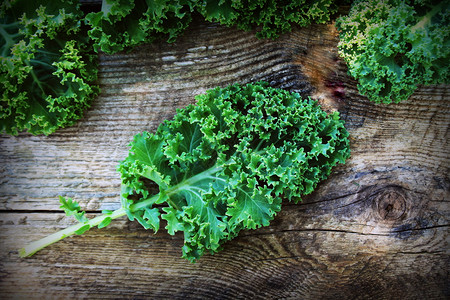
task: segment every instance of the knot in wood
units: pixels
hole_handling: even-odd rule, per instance
[[[375,199],[376,207],[379,217],[384,220],[388,221],[392,221],[400,219],[404,215],[406,211],[406,200],[404,195],[398,191],[389,189],[378,194]]]

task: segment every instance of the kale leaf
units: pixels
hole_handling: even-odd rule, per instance
[[[2,3],[0,9],[0,95],[0,133],[16,134],[25,130],[32,134],[49,134],[61,127],[72,125],[89,105],[90,101],[98,92],[98,87],[94,84],[97,77],[96,55],[92,53],[85,27],[81,21],[82,15],[78,1],[74,0],[42,1],[27,1],[17,0]]]
[[[425,85],[430,84],[449,83],[450,36],[450,1],[410,0],[361,0],[354,3],[348,16],[342,16],[337,20],[336,25],[340,32],[339,52],[347,64],[349,73],[358,80],[358,88],[361,94],[378,103],[388,103],[406,100],[416,89],[419,84]]]
[[[303,195],[311,193],[318,183],[329,175],[332,166],[339,162],[343,163],[349,155],[347,133],[337,113],[328,116],[313,101],[285,91],[271,88],[263,83],[243,86],[235,85],[222,89],[217,88],[197,97],[198,103],[178,111],[173,120],[164,122],[154,134],[146,133],[137,135],[132,143],[129,157],[119,165],[123,183],[122,204],[131,220],[136,219],[145,227],[159,227],[159,219],[153,216],[161,214],[161,218],[166,220],[170,232],[183,231],[185,239],[182,256],[192,261],[201,256],[205,251],[216,252],[223,242],[232,238],[242,229],[253,229],[267,225],[280,210],[283,197],[297,203]],[[156,198],[150,193],[146,183],[148,179],[159,186],[160,195]],[[148,212],[154,205],[166,202],[168,206],[159,211]],[[142,202],[146,203],[145,210],[132,211],[133,205],[138,206]]]
[[[191,21],[191,13],[193,9],[195,0],[171,0],[151,1],[135,0],[137,1],[121,0],[103,0],[101,11],[89,13],[86,17],[86,21],[91,27],[88,33],[91,38],[95,41],[94,47],[96,51],[102,51],[110,54],[134,47],[139,44],[152,42],[156,39],[166,37],[168,42],[173,42],[178,35],[184,31]]]
[[[280,210],[283,199],[298,203],[302,196],[312,192],[319,182],[327,178],[333,166],[344,162],[350,155],[348,134],[337,112],[327,115],[314,100],[301,98],[299,94],[269,87],[267,83],[260,83],[241,85],[236,84],[225,88],[216,88],[196,97],[197,103],[178,110],[173,119],[163,122],[154,133],[144,132],[135,136],[132,142],[129,155],[118,167],[122,179],[121,198],[121,208],[85,222],[83,217],[81,223],[20,249],[21,256],[27,256],[60,239],[95,226],[104,227],[113,219],[126,215],[131,220],[136,220],[146,228],[158,231],[161,219],[165,220],[168,233],[173,234],[181,230],[184,234],[183,257],[193,262],[207,252],[216,253],[225,242],[234,238],[242,229],[254,229],[268,225]],[[65,210],[76,217],[80,215],[79,206],[70,199],[62,203]]]

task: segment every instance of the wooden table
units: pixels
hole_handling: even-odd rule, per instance
[[[337,54],[337,33],[333,24],[298,28],[276,40],[257,40],[253,33],[202,22],[194,22],[182,37],[172,44],[163,42],[139,47],[131,52],[114,55],[100,55],[99,81],[102,91],[82,120],[72,127],[60,130],[50,136],[0,136],[0,299],[58,298],[63,299],[94,298],[173,299],[199,298],[206,299],[269,299],[273,298],[310,299],[444,299],[450,296],[449,271],[450,253],[449,244],[449,152],[450,90],[448,85],[420,87],[409,100],[399,104],[376,105],[357,93],[356,82],[346,74],[346,67]],[[195,101],[194,96],[216,86],[251,82],[265,79],[273,85],[317,98],[326,111],[339,110],[351,135],[352,156],[345,165],[337,166],[329,179],[320,184],[315,192],[296,205],[284,202],[282,210],[269,227],[243,232],[235,239],[225,244],[223,251],[213,256],[206,255],[194,265],[180,258],[183,239],[181,232],[171,237],[164,229],[155,234],[124,218],[115,221],[109,227],[63,240],[26,259],[18,258],[18,248],[74,223],[59,208],[58,195],[73,197],[94,217],[102,210],[119,208],[120,178],[115,166],[128,154],[128,144],[134,135],[145,130],[154,131],[160,122],[174,115],[175,110]]]

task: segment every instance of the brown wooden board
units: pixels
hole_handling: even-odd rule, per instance
[[[141,46],[128,53],[100,56],[99,80],[102,92],[78,123],[49,136],[0,135],[0,299],[58,298],[62,299],[95,298],[146,299],[269,299],[277,298],[306,299],[442,299],[450,297],[449,276],[450,251],[449,246],[450,202],[449,157],[450,86],[446,85],[420,87],[409,100],[399,104],[377,105],[358,94],[355,81],[346,74],[346,67],[337,54],[338,36],[333,24],[298,28],[276,40],[257,40],[253,33],[202,22],[194,22],[174,44],[160,43]],[[194,96],[216,86],[251,82],[265,79],[272,85],[315,97],[327,111],[339,110],[350,133],[352,155],[346,164],[336,167],[331,176],[300,204],[283,203],[283,209],[268,227],[243,232],[235,239],[225,244],[223,251],[215,255],[206,255],[194,264],[180,258],[183,239],[181,232],[171,237],[164,229],[155,234],[124,218],[115,221],[107,228],[92,230],[81,236],[71,237],[50,246],[28,259],[18,258],[18,248],[74,223],[60,211],[58,195],[73,197],[93,216],[102,210],[119,208],[120,178],[115,166],[128,155],[128,144],[134,135],[145,130],[154,131],[161,122],[173,116],[176,109],[195,102]]]

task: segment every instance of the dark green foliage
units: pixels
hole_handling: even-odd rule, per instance
[[[89,35],[95,42],[94,46],[96,51],[100,50],[107,53],[114,53],[135,46],[139,44],[151,42],[158,38],[166,37],[168,42],[173,42],[178,35],[184,31],[191,21],[191,14],[195,1],[193,0],[172,0],[150,1],[138,0],[134,1],[124,0],[104,0],[100,12],[88,14],[86,18],[88,24],[93,28],[89,31]]]
[[[325,23],[330,20],[330,15],[337,11],[337,7],[332,0],[300,0],[296,1],[286,0],[259,0],[255,1],[249,0],[225,0],[221,1],[213,0],[200,0],[197,8],[207,21],[217,22],[229,26],[236,26],[241,29],[246,30],[251,30],[256,28],[258,37],[263,38],[276,38],[282,33],[290,31],[293,24],[305,27],[314,23]]]
[[[89,32],[90,37],[95,41],[95,49],[108,53],[114,53],[125,49],[129,49],[136,45],[151,42],[158,38],[166,38],[168,42],[172,42],[188,27],[194,13],[199,13],[208,21],[220,23],[227,26],[234,26],[246,30],[257,29],[257,36],[264,38],[276,38],[282,33],[290,31],[293,24],[307,26],[313,23],[324,23],[330,20],[330,15],[337,10],[332,0],[313,0],[291,1],[261,0],[256,1],[240,0],[171,0],[151,1],[137,0],[133,1],[119,0],[103,0],[102,12],[92,13],[87,16],[87,20],[92,28]]]
[[[0,10],[0,85],[0,132],[14,134],[26,130],[33,134],[50,134],[59,128],[73,124],[82,114],[98,91],[98,87],[94,85],[97,73],[96,56],[91,54],[87,34],[80,20],[82,14],[77,1],[66,0],[50,1],[18,1],[2,2]]]
[[[326,178],[337,163],[344,163],[349,156],[348,134],[340,120],[337,112],[328,116],[314,101],[283,90],[271,88],[264,83],[236,85],[225,88],[217,88],[197,97],[198,103],[179,110],[173,120],[163,122],[154,134],[146,132],[136,135],[131,145],[130,154],[119,166],[122,179],[122,205],[131,220],[137,219],[145,228],[159,229],[160,218],[167,220],[167,229],[170,234],[183,230],[185,239],[182,256],[192,261],[198,258],[206,251],[217,252],[225,241],[232,239],[243,229],[253,229],[267,225],[281,209],[281,199],[299,202],[302,196],[311,193],[320,181]],[[159,187],[159,195],[151,194],[151,182]]]
[[[361,94],[365,95],[372,101],[385,103],[398,102],[406,99],[412,94],[419,84],[428,84],[449,83],[450,39],[450,1],[406,0],[365,0],[354,3],[348,16],[343,16],[338,19],[336,24],[340,32],[339,52],[348,65],[349,73],[359,81],[358,87]]]

